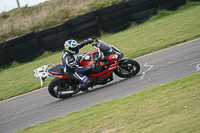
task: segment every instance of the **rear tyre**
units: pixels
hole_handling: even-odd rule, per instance
[[[123,78],[127,78],[135,76],[140,70],[140,66],[138,62],[134,60],[130,59],[126,59],[126,61],[119,63],[118,67],[114,70],[114,73],[118,76]]]
[[[63,91],[67,92],[67,91],[71,92],[73,91],[69,88],[70,86],[69,79],[66,79],[56,78],[54,79],[50,82],[48,86],[48,90],[51,96],[55,97],[56,98],[65,98],[70,97],[76,93],[77,93],[79,92],[75,92],[67,94],[66,94],[62,96],[60,92]]]

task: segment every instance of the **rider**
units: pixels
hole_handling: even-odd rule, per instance
[[[84,72],[93,69],[95,69],[96,65],[94,64],[86,66],[79,66],[77,62],[78,62],[78,59],[77,54],[79,53],[79,49],[80,49],[86,45],[89,44],[93,43],[93,39],[89,38],[90,39],[85,40],[78,44],[77,43],[75,40],[67,40],[64,44],[64,48],[65,48],[62,53],[61,60],[62,58],[63,70],[65,74],[65,75],[76,80],[80,82],[81,83],[76,86],[76,89],[78,89],[84,92],[88,92],[88,86],[92,84],[93,80],[92,78],[88,78],[88,77],[81,74]]]

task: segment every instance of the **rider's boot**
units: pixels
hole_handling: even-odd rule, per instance
[[[84,92],[85,93],[89,91],[88,87],[84,84],[83,83],[79,83],[77,86],[77,89]]]
[[[93,82],[94,84],[95,79],[91,78],[89,78],[88,81],[86,81],[85,85],[89,87],[92,86]]]
[[[84,92],[88,92],[89,91],[88,87],[89,87],[94,83],[94,79],[93,78],[89,78],[88,81],[87,81],[84,83],[79,83],[77,86],[78,89]]]

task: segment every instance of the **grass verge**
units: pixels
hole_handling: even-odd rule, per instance
[[[0,42],[8,40],[14,37],[23,35],[32,31],[36,32],[40,30],[46,29],[59,24],[62,24],[68,20],[74,17],[81,15],[90,11],[114,4],[123,1],[121,0],[100,0],[102,1],[96,0],[51,0],[32,7],[28,7],[26,6],[22,8],[18,9],[15,9],[9,12],[5,12],[1,14],[0,15]]]
[[[31,127],[30,127],[16,133],[42,133],[46,132],[51,133],[62,133],[66,132],[75,133],[112,133],[116,132],[121,133],[163,133],[198,133],[200,130],[200,79],[200,73],[165,84],[159,85],[131,95],[121,98],[110,101],[105,102],[101,104],[95,105],[85,110],[81,111],[77,111],[57,119],[53,120]]]
[[[136,57],[168,47],[176,44],[190,40],[196,38],[200,36],[200,12],[199,14],[200,8],[200,5],[190,6],[186,9],[180,10],[168,16],[161,18],[162,19],[150,20],[143,24],[136,26],[134,25],[128,29],[124,31],[114,34],[110,34],[102,36],[103,37],[99,38],[107,43],[115,46],[125,53],[125,56],[131,58]],[[56,64],[61,62],[61,52],[53,53],[53,55],[47,57],[39,60],[38,59],[32,62],[20,65],[11,69],[5,69],[0,71],[0,82],[1,80],[0,89],[0,100],[2,100],[31,91],[40,88],[40,82],[39,78],[35,78],[33,75],[33,70],[43,65],[52,63]],[[94,49],[88,45],[82,49],[80,53]],[[51,79],[47,79],[47,82],[43,85],[47,85]]]

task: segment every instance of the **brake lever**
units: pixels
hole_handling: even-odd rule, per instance
[[[96,47],[96,45],[97,44],[93,43],[91,45]]]

